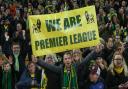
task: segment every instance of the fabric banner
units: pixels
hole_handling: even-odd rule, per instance
[[[30,31],[31,39],[33,54],[36,56],[46,55],[49,54],[61,52],[74,49],[89,47],[98,45],[100,41],[99,39],[99,35],[96,16],[95,6],[89,6],[82,8],[73,10],[61,12],[60,13],[41,15],[31,15],[27,18],[29,18],[29,27]]]

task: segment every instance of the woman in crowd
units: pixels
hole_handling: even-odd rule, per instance
[[[108,75],[107,73],[106,83],[108,87],[108,89],[127,89],[128,87],[128,70],[127,66],[123,57],[120,53],[121,52],[116,51],[118,52],[115,52],[114,56],[113,54],[113,59],[108,69]]]
[[[82,62],[83,57],[82,59],[82,53],[80,49],[76,49],[78,50],[74,50],[72,51],[73,57],[73,62],[76,63],[77,62],[78,63]]]

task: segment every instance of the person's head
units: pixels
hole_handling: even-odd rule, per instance
[[[99,10],[99,14],[102,15],[104,14],[104,12],[103,8],[100,8]]]
[[[1,12],[4,12],[5,8],[6,7],[2,6],[0,8]]]
[[[96,64],[99,66],[101,66],[102,63],[106,69],[107,67],[107,62],[100,56],[96,58]]]
[[[6,15],[9,15],[10,14],[10,10],[8,9],[6,9],[5,13],[6,11]]]
[[[107,42],[106,45],[107,43],[107,48],[110,49],[112,49],[114,44],[113,43],[113,38],[111,37],[109,37]]]
[[[89,70],[91,70],[92,66],[96,65],[96,61],[94,60],[90,60],[89,63]]]
[[[48,0],[47,3],[47,5],[51,5],[52,3]]]
[[[121,6],[124,7],[126,7],[126,1],[124,0],[122,0]]]
[[[63,57],[63,62],[65,66],[65,67],[70,68],[72,63],[72,54],[70,52],[66,52]]]
[[[120,43],[121,41],[120,36],[115,36],[115,43]]]
[[[76,1],[74,1],[73,4],[74,9],[80,8],[79,7]]]
[[[117,42],[116,41],[115,46],[116,51],[120,52],[122,54],[125,48],[124,49],[124,44],[121,42]]]
[[[120,29],[120,25],[118,24],[114,27],[116,27],[116,31],[119,31]]]
[[[97,65],[98,64],[103,63],[103,61],[102,57],[97,57],[96,60]]]
[[[118,23],[118,19],[116,15],[114,15],[111,17],[111,21],[116,24]]]
[[[20,53],[20,46],[18,42],[13,42],[12,45],[12,50],[14,55],[19,55]]]
[[[73,52],[73,61],[78,62],[76,61],[81,61],[82,59],[82,51],[81,53],[80,49],[75,50],[71,51]]]
[[[113,74],[111,75],[115,75],[114,69],[117,68],[123,68],[124,72],[124,75],[127,76],[128,76],[128,69],[125,61],[122,54],[118,51],[116,51],[113,56],[112,62],[111,63],[108,69],[108,71],[109,71]]]
[[[120,52],[117,51],[113,56],[113,59],[114,67],[122,67],[123,65],[123,59],[124,61],[122,54],[121,56]]]
[[[11,68],[10,64],[8,63],[10,62],[5,61],[3,65],[3,70],[6,72],[8,72]]]
[[[51,64],[56,64],[54,63],[58,60],[57,59],[55,54],[50,54],[52,55],[46,55],[45,60],[46,63]]]
[[[36,66],[35,63],[30,61],[27,66],[28,70],[30,74],[34,74],[36,70]]]
[[[119,14],[123,15],[124,13],[124,9],[122,8],[119,9]]]
[[[30,3],[28,3],[28,8],[32,8],[32,4]]]
[[[97,8],[98,7],[100,6],[100,2],[97,0],[95,0],[95,4]],[[93,1],[89,0],[87,0],[91,3]]]
[[[22,30],[22,26],[21,23],[17,23],[16,27],[17,31],[21,31]]]
[[[35,64],[37,62],[35,60],[38,58],[36,56],[32,55],[31,56],[32,60]]]
[[[104,46],[101,42],[100,44],[96,45],[94,49],[96,53],[101,53],[104,48]]]
[[[99,65],[96,65],[92,66],[92,67],[90,71],[89,78],[91,82],[97,82],[98,78],[99,80],[100,75],[100,71],[101,71],[99,67],[97,66]]]
[[[3,60],[5,59],[4,55],[0,54],[0,68],[3,64]]]

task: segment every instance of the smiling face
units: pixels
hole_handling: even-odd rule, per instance
[[[115,55],[114,59],[113,60],[115,68],[116,67],[122,67],[123,65],[123,59],[121,55]]]

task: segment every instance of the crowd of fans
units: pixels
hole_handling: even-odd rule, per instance
[[[128,89],[128,0],[0,0],[0,89]],[[27,17],[30,15],[34,15],[51,14],[64,11],[76,9],[80,8],[91,5],[95,5],[96,9],[97,19],[99,30],[100,38],[100,44],[94,47],[84,48],[80,49],[76,49],[66,52],[59,53],[55,54],[51,54],[39,57],[35,57],[32,53],[31,43],[28,25],[28,21]]]

